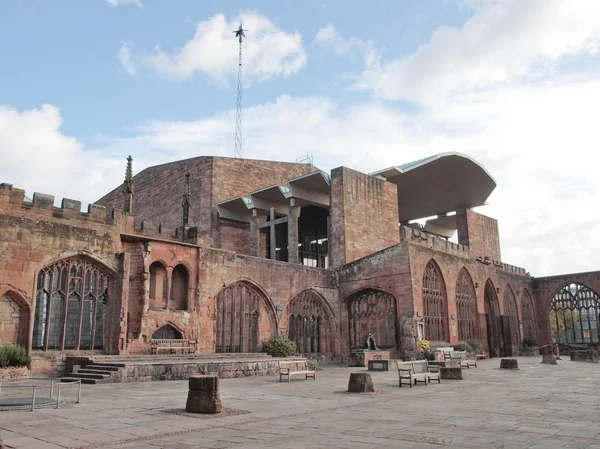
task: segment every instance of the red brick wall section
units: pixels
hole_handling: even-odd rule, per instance
[[[488,257],[492,260],[501,261],[501,256],[498,226],[497,220],[477,213],[470,210],[457,211],[458,242],[461,244],[469,247],[475,256]]]
[[[600,271],[569,274],[536,278],[533,283],[533,294],[534,304],[537,321],[538,339],[543,344],[551,344],[551,333],[549,319],[549,312],[550,302],[552,298],[563,286],[573,283],[578,283],[584,285],[593,290],[600,296]]]
[[[332,170],[331,201],[331,256],[333,268],[369,255],[400,242],[398,216],[397,187],[392,183],[343,167]]]
[[[241,254],[250,255],[250,225],[247,223],[240,222],[219,218],[218,237],[215,241],[215,246],[228,250],[237,252]],[[259,253],[259,257],[264,254]]]

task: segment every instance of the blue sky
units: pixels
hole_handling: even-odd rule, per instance
[[[236,93],[237,43],[231,32],[242,19],[249,30],[244,46],[244,157],[292,161],[309,151],[320,168],[329,169],[343,165],[367,172],[446,151],[464,152],[483,164],[499,183],[482,213],[499,218],[504,261],[526,267],[535,275],[600,269],[600,213],[593,205],[599,203],[597,109],[600,99],[600,3],[595,0],[480,0],[275,2],[120,0],[0,0],[0,161],[0,180],[25,189],[29,195],[36,191],[83,200],[92,202],[122,182],[125,158],[132,153],[136,171],[157,163],[208,154],[232,156]]]

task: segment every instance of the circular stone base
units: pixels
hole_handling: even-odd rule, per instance
[[[30,410],[31,408],[32,401],[31,397],[27,398],[10,398],[0,399],[0,411],[17,410]],[[50,408],[56,408],[56,398],[40,397],[35,397],[35,409]],[[61,405],[63,402],[61,400]]]
[[[518,363],[516,359],[501,359],[500,368],[503,369],[518,369]]]

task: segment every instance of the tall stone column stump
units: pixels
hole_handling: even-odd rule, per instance
[[[192,375],[189,379],[189,389],[186,407],[186,412],[193,413],[218,413],[222,412],[222,406],[219,389],[219,378],[215,376]]]

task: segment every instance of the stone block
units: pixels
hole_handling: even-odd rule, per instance
[[[500,368],[503,369],[518,369],[518,363],[516,359],[501,359]]]
[[[222,412],[222,406],[219,389],[219,380],[217,376],[206,376],[192,375],[189,379],[189,389],[186,405],[186,411],[190,413],[218,413]]]
[[[74,200],[66,198],[63,198],[61,204],[61,208],[78,212],[82,211],[81,210],[81,201]]]
[[[462,369],[460,366],[458,367],[441,367],[440,370],[440,375],[441,379],[456,380],[463,380]]]
[[[33,199],[33,203],[36,207],[44,209],[50,209],[53,207],[54,203],[54,196],[52,195],[44,194],[42,193],[34,192]]]
[[[357,393],[362,393],[375,392],[373,384],[372,379],[369,373],[351,373],[350,376],[348,386],[348,392]]]
[[[101,220],[105,220],[106,218],[106,207],[94,204],[89,204],[88,207],[88,211],[90,218]]]
[[[556,355],[547,354],[549,355],[544,354],[543,357],[542,363],[547,364],[551,364],[555,365],[557,364],[557,360]]]

